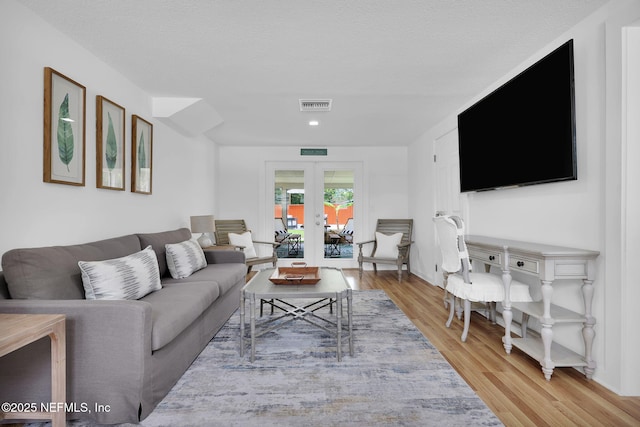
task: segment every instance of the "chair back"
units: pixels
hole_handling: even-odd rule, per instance
[[[466,283],[469,283],[468,275],[470,268],[468,252],[464,240],[464,223],[460,217],[444,215],[433,218],[442,256],[442,261],[441,268],[448,273],[462,272]]]
[[[377,219],[376,231],[385,234],[390,235],[398,233],[403,233],[401,244],[411,243],[412,239],[413,219]]]
[[[290,236],[283,218],[281,217],[275,217],[274,220],[274,233],[275,241],[281,243],[283,242]]]
[[[276,235],[279,234],[284,234],[288,231],[283,218],[281,217],[277,217],[275,218],[274,219],[274,228]]]
[[[354,220],[353,218],[349,218],[345,224],[341,232],[341,233],[348,234],[353,234],[354,230],[353,225],[354,227]]]
[[[249,231],[246,226],[244,219],[232,220],[223,220],[215,219],[215,229],[216,245],[230,245],[228,234],[233,233],[241,234],[247,231]]]

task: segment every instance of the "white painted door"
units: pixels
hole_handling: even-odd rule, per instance
[[[435,163],[436,179],[435,210],[434,215],[443,214],[463,216],[460,198],[459,171],[458,144],[458,139],[457,128],[452,130],[436,139],[435,144],[435,155],[434,159]],[[435,275],[437,285],[442,286],[443,278],[441,270],[439,266],[441,259],[436,241],[434,241],[434,247],[438,255],[436,256],[437,264]]]

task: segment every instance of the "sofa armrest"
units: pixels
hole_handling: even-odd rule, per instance
[[[208,264],[233,263],[245,263],[245,255],[243,251],[235,250],[235,246],[228,246],[229,249],[205,249],[204,253]]]
[[[78,300],[0,300],[0,313],[55,314],[66,314],[67,370],[67,402],[92,407],[96,405],[108,405],[109,412],[86,414],[74,413],[72,418],[91,418],[100,423],[136,422],[141,406],[150,405],[151,397],[145,395],[144,390],[151,390],[151,342],[152,312],[150,304],[142,301],[121,300],[117,301],[100,300],[96,301]],[[50,379],[45,375],[30,375],[26,381],[22,375],[26,372],[43,372],[43,367],[49,366],[48,340],[41,340],[22,349],[0,358],[0,383],[8,385],[0,388],[0,401],[38,401],[45,402],[49,401]]]

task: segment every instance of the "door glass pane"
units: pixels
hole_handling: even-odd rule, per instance
[[[353,192],[354,184],[354,174],[353,170],[324,170],[324,258],[353,258],[353,246],[354,196]]]
[[[304,183],[304,171],[300,170],[276,170],[275,174],[274,197],[275,197],[274,218],[275,241],[282,243],[276,250],[278,258],[304,258],[304,200],[305,196]]]

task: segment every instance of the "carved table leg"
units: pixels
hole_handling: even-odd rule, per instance
[[[592,348],[595,335],[594,326],[596,322],[595,318],[592,315],[593,281],[591,280],[584,280],[582,288],[585,308],[585,320],[582,331],[583,338],[585,346],[585,361],[587,365],[584,367],[584,371],[587,378],[591,380],[596,367],[596,363],[592,358]]]
[[[502,278],[505,290],[505,298],[503,302],[503,312],[502,314],[505,325],[505,334],[503,338],[503,343],[506,353],[510,354],[513,346],[511,336],[511,325],[513,317],[511,306],[510,295],[510,287],[512,279],[510,272],[508,269],[503,270]]]
[[[553,291],[551,284],[551,281],[542,281],[541,289],[543,305],[543,316],[541,320],[542,325],[541,334],[544,350],[544,357],[541,362],[542,370],[546,379],[550,381],[555,366],[551,358],[551,347],[553,340],[553,332],[552,327],[554,323],[550,313],[551,300]]]

